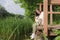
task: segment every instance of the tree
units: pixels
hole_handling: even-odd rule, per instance
[[[25,8],[26,12],[25,10],[25,16],[28,17],[33,18],[34,16],[35,8],[36,10],[37,6],[36,4],[42,2],[44,0],[16,0],[19,1],[15,3],[22,3],[21,7]],[[54,7],[56,6],[53,7],[54,9],[52,10],[56,11],[60,11],[60,7],[58,6],[55,8]]]
[[[0,17],[4,17],[11,16],[16,16],[14,14],[7,12],[3,6],[1,4],[0,7]]]
[[[19,0],[18,4],[19,3],[22,3],[21,7],[25,8],[26,12],[25,10],[25,16],[28,17],[33,18],[34,17],[34,13],[37,6],[37,3],[39,3],[43,1],[44,0]]]

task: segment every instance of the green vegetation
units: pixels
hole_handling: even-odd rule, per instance
[[[35,11],[35,10],[37,7],[37,3],[39,3],[43,1],[44,0],[17,0],[17,3],[21,3],[22,4],[21,7],[25,8],[25,15],[26,17],[30,17],[30,18],[34,19]]]
[[[37,3],[39,3],[42,2],[43,0],[18,0],[18,3],[22,3],[21,7],[25,8],[26,12],[25,14],[27,17],[30,17],[32,19],[33,18],[34,19],[34,16],[35,14],[34,14],[35,13],[35,10],[38,6],[37,6]],[[53,23],[55,26],[56,24],[60,24],[60,15],[57,14],[57,15],[53,14]],[[53,11],[57,11],[60,12],[60,6],[57,6],[55,5],[53,6]],[[55,33],[58,33],[57,35],[60,34],[60,33],[58,33],[58,31],[54,31]],[[50,17],[47,18],[50,20]],[[55,40],[58,38],[58,35],[57,37]],[[59,31],[60,32],[60,31]]]
[[[4,9],[3,9],[5,12],[6,13],[2,12],[2,14],[0,10],[0,14],[1,16],[0,19],[0,40],[24,40],[26,37],[29,38],[28,36],[30,36],[32,30],[32,26],[33,22],[30,18],[26,17],[25,17],[22,15],[16,15],[9,13]],[[6,15],[6,16],[5,17],[5,15]]]
[[[25,36],[30,35],[31,31],[32,28],[31,28],[31,25],[32,25],[32,20],[28,18],[21,19],[17,17],[8,17],[4,19],[4,18],[0,20],[1,22],[0,22],[0,38],[1,40],[7,40],[8,39],[14,40],[14,39],[11,39],[13,37],[14,38],[15,37],[16,40],[20,39],[21,37],[20,36],[22,36],[22,35],[24,36],[21,40],[23,39]],[[10,35],[12,36],[10,37]],[[16,36],[16,37],[15,37]],[[9,37],[10,37],[10,38]],[[18,37],[18,38],[17,38]]]
[[[34,21],[33,22],[34,18],[35,13],[34,15],[35,11],[35,10],[37,7],[37,3],[39,3],[43,1],[44,0],[37,0],[39,1],[35,0],[20,0],[16,3],[22,3],[21,7],[25,8],[26,12],[25,11],[25,16],[19,15],[15,15],[11,13],[8,13],[1,5],[0,8],[0,40],[26,40],[24,39],[29,38],[30,34],[31,36],[32,30],[32,25]],[[54,23],[53,21],[54,26],[56,24],[60,24],[60,18],[59,20],[60,16],[60,15],[53,15]],[[53,40],[60,40],[60,35],[60,30],[55,30],[54,32],[58,35],[59,35],[59,36],[58,36]],[[54,11],[60,11],[60,7],[58,6],[55,7],[54,5],[53,10]]]

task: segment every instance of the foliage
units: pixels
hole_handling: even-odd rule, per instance
[[[0,19],[1,23],[0,21],[0,39],[3,40],[7,40],[10,36],[12,32],[13,32],[16,27],[17,27],[17,28],[11,37],[11,38],[9,38],[12,40],[14,39],[11,39],[12,37],[14,38],[16,34],[16,39],[18,40],[19,38],[20,37],[21,38],[22,35],[27,35],[25,36],[30,35],[31,31],[32,27],[31,29],[32,25],[31,27],[33,21],[31,19],[27,18],[19,19],[21,18],[15,17],[6,17],[8,18],[1,20],[3,19]],[[23,39],[24,38],[21,39],[21,40]],[[17,39],[17,37],[18,37],[18,38]],[[20,35],[20,36],[19,36],[19,35]]]
[[[55,34],[60,35],[60,30],[54,30],[54,32]]]
[[[44,0],[37,0],[39,1],[35,0],[18,0],[19,2],[17,3],[22,3],[21,7],[25,8],[26,12],[25,10],[25,16],[29,17],[33,19],[34,17],[34,13],[37,6],[37,3],[39,3],[43,1]]]
[[[55,11],[59,12],[60,10],[60,5],[54,5],[53,7],[53,11]]]
[[[31,34],[32,29],[32,25],[33,21],[28,17],[25,17],[21,15],[15,15],[7,12],[4,7],[0,6],[0,40],[23,40],[24,39]]]
[[[60,36],[58,36],[53,40],[60,40]]]
[[[1,17],[4,18],[8,16],[15,16],[15,15],[6,11],[4,7],[0,5],[0,19]]]
[[[44,0],[19,0],[19,3],[22,3],[21,7],[25,8],[26,12],[25,15],[28,17],[33,18],[34,16],[35,8],[36,10],[37,6],[36,4],[42,2]],[[53,24],[60,24],[60,18],[59,20],[60,16],[60,15],[54,15],[53,13]],[[60,7],[55,5],[53,8],[53,11],[60,11]],[[60,32],[56,30],[55,32],[57,35],[60,34]],[[48,19],[50,19],[49,16]],[[57,38],[58,38],[58,37],[57,36]]]
[[[2,10],[0,10],[0,15],[2,15],[1,17],[3,17],[3,18],[0,18],[0,40],[8,40],[8,38],[10,38],[10,40],[24,40],[23,38],[26,38],[28,36],[28,38],[32,30],[32,24],[33,24],[33,21],[30,18],[32,18],[33,19],[34,16],[34,13],[37,6],[37,3],[39,3],[42,2],[42,0],[38,0],[38,1],[37,0],[19,0],[20,3],[22,3],[21,7],[25,8],[26,12],[25,15],[26,17],[23,18],[22,16],[18,15],[16,16],[16,15],[12,15],[12,14],[11,15],[7,11],[6,12],[4,8]],[[55,33],[60,34],[60,32],[58,31]],[[58,7],[58,6],[56,11],[60,10]],[[3,12],[1,13],[1,12]],[[4,13],[2,14],[2,13]],[[7,17],[5,18],[5,17]],[[55,18],[54,18],[55,19]],[[56,21],[55,21],[56,22]],[[12,34],[12,35],[11,35]],[[58,37],[59,38],[59,37]]]

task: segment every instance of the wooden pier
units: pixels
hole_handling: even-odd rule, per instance
[[[58,35],[54,33],[54,30],[60,30],[60,25],[48,25],[48,35],[51,36],[56,36]],[[39,29],[43,31],[44,29],[44,27],[39,27]]]
[[[53,16],[52,18],[53,14],[60,14],[60,12],[53,12],[52,8],[54,4],[55,5],[60,5],[60,0],[43,0],[43,3],[37,3],[38,6],[39,4],[39,8],[41,12],[43,8],[44,15],[44,23],[43,27],[40,27],[40,29],[44,31],[42,32],[48,36],[48,35],[52,35],[51,36],[57,35],[52,32],[53,30],[55,29],[60,30],[60,25],[53,25]],[[48,14],[50,14],[50,25],[48,25]],[[50,7],[50,11],[48,11],[48,4]],[[49,32],[50,30],[51,32]],[[43,7],[42,6],[43,4]]]

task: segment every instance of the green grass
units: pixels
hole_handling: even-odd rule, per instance
[[[34,22],[30,18],[23,18],[23,19],[17,17],[7,17],[7,18],[0,19],[0,40],[8,40],[9,39],[9,40],[14,40],[15,37],[15,40],[20,40],[20,39],[23,40],[24,37],[25,37],[25,34],[26,36],[29,36],[31,32],[31,29],[32,29],[32,23]],[[23,38],[22,37],[23,37]],[[22,38],[22,39],[21,38]]]

